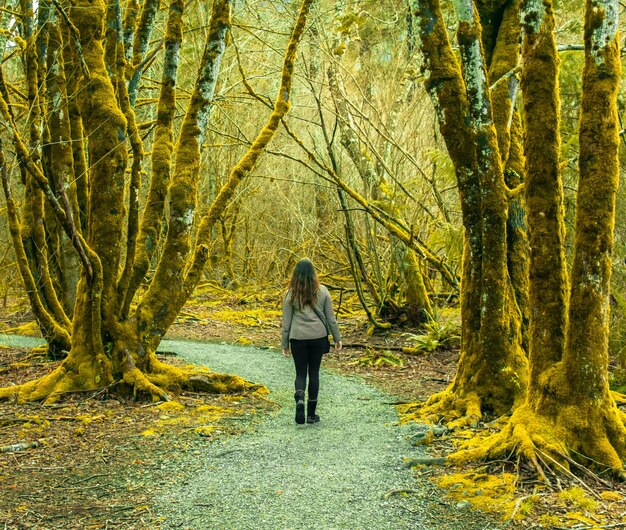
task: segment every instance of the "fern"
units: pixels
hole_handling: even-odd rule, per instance
[[[417,353],[430,353],[441,347],[457,345],[460,338],[460,329],[459,325],[448,320],[444,322],[434,319],[424,325],[424,329],[425,333],[419,334],[405,333],[404,335],[413,345],[410,349]]]

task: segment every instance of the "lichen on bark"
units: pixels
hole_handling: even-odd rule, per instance
[[[545,0],[539,14],[536,1],[528,1],[523,8],[524,34],[524,57],[522,83],[526,121],[526,151],[528,162],[527,192],[531,251],[530,376],[526,402],[516,410],[502,431],[488,438],[478,447],[468,448],[450,456],[448,460],[456,464],[470,460],[499,458],[506,454],[519,456],[531,465],[541,479],[549,481],[547,468],[557,472],[569,468],[572,462],[609,471],[624,477],[623,462],[626,452],[626,416],[618,409],[608,386],[608,327],[610,262],[612,254],[616,190],[619,176],[618,149],[617,91],[620,78],[619,42],[614,17],[617,9],[598,10],[593,0],[585,1],[585,59],[579,137],[580,150],[574,250],[571,281],[567,282],[563,256],[562,188],[559,172],[559,146],[558,63],[554,38],[554,21],[551,1]],[[597,49],[597,33],[601,34],[602,50]]]
[[[147,273],[161,237],[161,231],[171,173],[171,169],[174,146],[172,125],[176,107],[176,84],[179,55],[183,37],[183,23],[184,3],[180,0],[173,0],[170,5],[166,30],[164,38],[165,54],[152,151],[151,156],[152,170],[148,194],[142,215],[141,224],[137,240],[138,246],[132,269],[126,288],[121,290],[122,300],[121,316],[126,319],[133,298],[140,284]]]
[[[431,397],[424,406],[415,406],[416,414],[435,419],[443,417],[459,425],[477,422],[484,414],[499,415],[510,411],[522,402],[526,388],[527,364],[521,345],[520,314],[509,274],[507,260],[507,230],[508,194],[504,179],[504,169],[489,91],[486,60],[481,41],[482,34],[477,12],[471,2],[460,0],[455,4],[459,9],[459,26],[457,34],[463,71],[459,65],[450,43],[439,3],[435,0],[413,1],[414,14],[420,28],[427,89],[434,99],[441,131],[456,171],[465,231],[465,244],[461,298],[462,332],[459,367],[453,383],[444,391]],[[501,34],[492,27],[490,31],[500,39],[510,38],[504,30]]]
[[[154,348],[182,307],[163,296],[164,288],[176,293],[182,293],[188,257],[191,249],[191,231],[196,216],[198,179],[199,173],[201,140],[206,124],[200,121],[203,109],[211,104],[217,78],[217,73],[225,47],[226,32],[230,26],[230,0],[216,0],[213,5],[203,57],[190,103],[187,109],[174,154],[174,167],[171,184],[168,191],[169,199],[168,229],[162,256],[150,286],[141,301],[138,310],[138,328],[142,337],[147,337],[147,342]]]

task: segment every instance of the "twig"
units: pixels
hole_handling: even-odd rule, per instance
[[[71,487],[57,486],[56,488],[57,490],[74,491],[81,491],[97,489],[108,487],[111,485],[109,484],[97,484],[92,486],[76,487]]]
[[[584,45],[580,44],[581,45],[573,44],[560,44],[562,45],[557,45],[557,50],[558,52],[571,51],[584,51]]]
[[[494,82],[489,88],[490,91],[493,91],[497,86],[506,81],[510,78],[520,73],[522,68],[521,64],[517,65]]]
[[[160,400],[159,401],[153,402],[147,404],[141,405],[140,409],[141,408],[148,408],[157,406],[162,404],[166,401]]]
[[[622,528],[626,526],[626,522],[622,523],[616,523],[600,525],[601,524],[595,524],[591,526],[577,526],[575,530],[594,530],[597,528]],[[562,526],[553,526],[554,530],[572,530],[572,527]]]
[[[580,469],[602,485],[610,489],[611,488],[611,484],[598,476],[585,466],[577,462],[571,458],[567,455],[563,455],[564,457],[570,464],[575,466]]]
[[[515,503],[513,510],[510,516],[507,520],[506,522],[511,522],[514,518],[521,505],[522,502],[526,499],[530,497],[531,496],[525,496],[518,498]]]
[[[563,472],[568,476],[572,478],[581,484],[581,486],[594,496],[594,497],[601,500],[601,497],[581,479],[575,475],[550,455],[539,450],[537,450],[540,455],[547,458],[554,464]]]
[[[521,505],[523,501],[529,498],[533,497],[537,497],[546,494],[533,494],[529,495],[523,496],[517,499],[513,510],[510,517],[506,520],[507,523],[513,521],[513,520]]]
[[[387,499],[394,495],[403,494],[415,494],[420,492],[418,490],[408,489],[393,489],[395,490],[391,490],[384,494],[384,498]]]
[[[41,441],[34,441],[32,442],[26,442],[18,443],[0,447],[0,453],[11,452],[18,452],[26,449],[39,447],[42,444]]]
[[[368,348],[378,350],[403,351],[403,347],[395,346],[382,346],[366,343],[342,343],[343,348],[357,348],[364,349]]]
[[[76,481],[71,484],[71,485],[75,485],[81,483],[81,482],[85,482],[92,479],[97,477],[110,476],[110,474],[95,474],[93,475],[92,475]]]
[[[90,399],[94,399],[105,393],[108,389],[116,385],[121,382],[121,379],[116,379],[116,380],[112,382],[108,385],[102,388],[96,393],[91,396]]]

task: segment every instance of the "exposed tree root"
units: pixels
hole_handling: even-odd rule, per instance
[[[615,391],[611,391],[611,395],[615,402],[617,406],[626,406],[626,395],[623,394]]]
[[[468,393],[461,397],[449,387],[448,388],[432,396],[424,404],[411,404],[404,408],[403,412],[404,416],[403,421],[424,421],[434,423],[444,422],[448,428],[452,429],[472,426],[476,426],[482,417],[482,410],[481,412],[482,401],[476,393]]]
[[[479,441],[479,445],[471,441],[462,449],[447,456],[446,463],[459,464],[475,461],[495,460],[516,455],[519,461],[528,464],[540,480],[549,484],[548,472],[561,473],[571,475],[570,464],[576,463],[587,468],[602,468],[621,478],[624,474],[622,462],[626,447],[625,442],[626,430],[622,421],[622,413],[615,408],[596,414],[591,413],[584,417],[570,417],[579,409],[564,407],[555,420],[534,412],[526,405],[517,408],[504,428],[499,432]]]
[[[68,370],[66,363],[63,363],[49,374],[35,380],[29,381],[23,384],[10,387],[0,388],[0,400],[10,399],[14,399],[19,403],[42,401],[48,404],[53,403],[58,400],[61,395],[69,392],[83,390],[94,390],[99,387],[98,383],[93,378],[82,375],[79,377],[72,371]]]
[[[135,364],[130,353],[127,352],[126,359],[123,370],[123,381],[131,387],[135,396],[143,394],[151,395],[152,401],[171,401],[171,398],[167,392],[150,381],[146,374],[143,373]]]
[[[553,427],[533,414],[525,407],[519,407],[502,430],[480,441],[480,446],[470,447],[471,442],[464,448],[447,456],[447,463],[458,464],[474,461],[494,460],[513,455],[526,462],[533,468],[540,480],[546,482],[547,478],[537,456],[539,447],[543,451],[563,460],[560,455],[567,452],[566,448],[560,441],[564,438],[557,435]]]
[[[70,357],[49,374],[35,380],[11,387],[0,388],[0,399],[15,399],[18,403],[41,401],[49,404],[55,402],[64,394],[73,392],[97,390],[118,380],[124,383],[132,392],[135,397],[148,397],[154,401],[170,401],[173,395],[185,390],[219,394],[236,393],[264,388],[234,375],[212,372],[208,368],[189,366],[180,368],[162,363],[152,354],[145,372],[138,367],[130,354],[126,352],[126,357],[120,368],[121,372],[119,376],[113,377],[110,360],[102,355],[96,356],[97,361],[93,364],[87,360],[80,362],[76,355]]]
[[[185,390],[221,394],[235,393],[259,389],[262,385],[256,385],[235,375],[213,372],[203,367],[189,366],[181,368],[166,364],[155,358],[150,361],[150,370],[145,377],[153,384],[162,389],[171,389],[175,391]]]

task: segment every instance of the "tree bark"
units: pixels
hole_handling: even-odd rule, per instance
[[[516,410],[503,430],[485,441],[479,448],[457,452],[447,459],[454,462],[516,454],[530,463],[541,479],[548,480],[543,468],[567,469],[572,459],[588,467],[605,469],[624,477],[623,460],[626,455],[625,415],[616,406],[608,385],[608,342],[609,286],[615,212],[615,199],[619,176],[618,152],[619,144],[617,109],[617,92],[620,80],[619,41],[617,31],[618,4],[616,0],[585,0],[585,60],[579,138],[580,150],[574,256],[568,306],[563,249],[562,201],[563,195],[559,172],[559,141],[558,64],[553,35],[554,21],[551,1],[526,0],[523,10],[525,40],[523,81],[528,169],[527,191],[531,250],[530,377],[526,403]]]
[[[465,247],[461,288],[462,328],[461,353],[457,375],[452,383],[445,391],[430,398],[420,412],[424,416],[443,416],[459,425],[476,422],[485,414],[503,414],[518,406],[523,400],[526,385],[527,363],[521,346],[520,315],[509,273],[507,252],[508,192],[504,179],[504,163],[499,143],[506,151],[509,133],[500,129],[509,127],[511,94],[496,95],[497,108],[492,105],[493,97],[488,83],[487,64],[481,41],[482,33],[476,9],[471,1],[460,0],[455,3],[459,24],[457,35],[463,68],[462,72],[451,47],[439,2],[435,0],[419,0],[413,3],[415,17],[420,31],[427,75],[426,87],[434,101],[440,128],[456,171],[465,231]],[[490,29],[499,44],[506,48],[511,41],[510,24]],[[492,66],[494,74],[501,65],[497,61]]]

